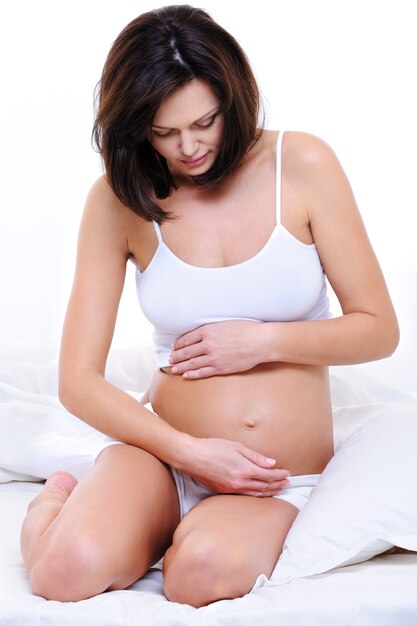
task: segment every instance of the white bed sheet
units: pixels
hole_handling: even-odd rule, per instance
[[[325,574],[299,579],[278,587],[261,588],[258,592],[233,601],[221,601],[200,609],[169,602],[163,596],[160,571],[152,571],[127,590],[107,592],[91,599],[75,603],[47,601],[31,593],[19,549],[19,531],[28,501],[42,488],[39,483],[11,482],[0,486],[0,552],[2,556],[0,564],[0,626],[7,626],[185,626],[189,625],[220,626],[276,626],[281,624],[291,626],[417,626],[417,555],[383,555],[361,564],[340,568]]]

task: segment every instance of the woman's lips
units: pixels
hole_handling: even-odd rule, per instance
[[[202,164],[206,158],[208,153],[204,154],[206,155],[203,155],[197,159],[190,161],[181,160],[181,161],[184,165],[191,166],[196,166]]]

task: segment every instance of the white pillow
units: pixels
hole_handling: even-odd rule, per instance
[[[4,384],[0,380],[0,483],[15,480],[45,480],[54,470],[61,469],[71,472],[79,479],[93,467],[96,455],[108,438],[65,410],[54,396],[32,393]],[[142,394],[128,391],[131,395],[139,400]]]
[[[265,576],[259,577],[256,586],[282,584],[296,578],[318,574],[340,566],[361,562],[394,546],[417,551],[417,404],[392,402],[361,407],[349,407],[335,412],[335,422],[337,426],[352,420],[353,431],[336,446],[335,453],[322,475],[308,502],[297,517],[287,537],[282,554],[269,580]]]
[[[403,390],[398,388],[391,383],[378,376],[372,375],[372,363],[345,366],[335,366],[329,368],[332,405],[335,409],[344,406],[357,406],[367,404],[373,404],[383,402],[417,402],[417,393]]]

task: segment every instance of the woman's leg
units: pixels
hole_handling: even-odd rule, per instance
[[[278,499],[231,495],[220,495],[207,498],[194,507],[184,518],[174,533],[173,544],[167,552],[164,561],[164,588],[167,599],[200,607],[221,599],[240,597],[251,590],[259,574],[271,575],[282,549],[285,538],[298,512],[297,508],[288,502]]]
[[[117,444],[102,451],[93,469],[78,484],[70,474],[59,472],[49,478],[42,491],[30,504],[22,529],[21,545],[33,592],[48,599],[72,601],[88,598],[105,590],[126,588],[145,573],[149,567],[160,559],[171,542],[173,533],[179,522],[179,504],[174,480],[169,469],[152,455],[134,446]]]

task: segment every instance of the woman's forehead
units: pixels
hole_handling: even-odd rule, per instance
[[[196,122],[210,114],[215,112],[219,105],[219,101],[216,95],[208,84],[198,80],[194,80],[176,91],[163,102],[156,113],[153,121],[153,125],[163,128],[175,128],[179,125]]]

